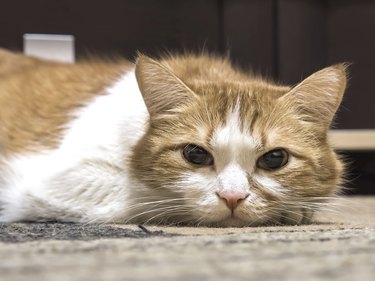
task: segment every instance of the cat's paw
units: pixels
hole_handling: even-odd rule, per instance
[[[307,224],[311,223],[314,212],[313,210],[304,208],[296,207],[289,207],[288,209],[284,211],[281,215],[281,223],[285,225],[296,225]]]

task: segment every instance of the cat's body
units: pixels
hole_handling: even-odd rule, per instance
[[[92,61],[73,65],[47,62],[0,51],[0,221],[41,220],[54,220],[90,222],[185,223],[204,225],[235,226],[254,225],[264,223],[301,223],[310,221],[314,209],[337,192],[342,172],[341,164],[327,141],[327,131],[333,116],[341,100],[345,85],[345,71],[343,65],[327,68],[313,75],[294,88],[275,85],[234,70],[226,60],[203,56],[178,56],[156,61],[140,56],[135,66],[125,61],[116,62]]]

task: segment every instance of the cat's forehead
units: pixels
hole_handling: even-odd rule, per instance
[[[276,100],[281,96],[288,92],[291,88],[284,86],[279,86],[259,80],[259,81],[246,82],[238,81],[222,81],[203,83],[195,83],[191,84],[192,90],[206,102],[210,103],[212,110],[231,110],[240,103],[239,107],[238,107],[241,113],[259,105],[260,103],[264,107]]]
[[[277,115],[278,109],[280,106],[279,98],[290,90],[288,87],[276,86],[262,82],[254,83],[214,83],[201,85],[194,90],[201,98],[198,103],[193,106],[197,113],[202,115],[204,119],[212,123],[215,128],[220,127],[224,127],[233,130],[236,128],[244,133],[252,132],[257,122],[263,118]]]
[[[241,85],[234,85],[216,86],[211,85],[205,89],[203,88],[199,89],[202,100],[198,105],[199,109],[193,114],[194,118],[194,123],[201,137],[212,150],[219,154],[222,159],[226,162],[237,159],[245,159],[247,161],[263,148],[267,145],[272,145],[281,138],[285,128],[282,124],[283,119],[288,118],[288,113],[280,107],[278,98],[290,89],[283,87],[272,87],[268,85],[253,85],[249,84]],[[201,118],[196,118],[197,114]],[[200,119],[200,123],[195,121]]]
[[[244,126],[243,114],[244,116],[243,107],[241,106],[241,102],[239,98],[237,98],[232,105],[228,105],[225,110],[221,116],[221,122],[218,123],[214,129],[213,136],[212,135],[213,143],[217,146],[226,144],[233,139],[240,140],[244,142],[248,141],[249,143],[254,144],[254,140],[250,133],[251,129]]]
[[[289,115],[284,110],[278,106],[278,99],[288,89],[261,85],[235,84],[209,84],[205,84],[194,88],[189,85],[198,97],[192,100],[173,111],[173,115],[163,115],[160,120],[165,123],[155,127],[163,130],[163,138],[161,142],[171,146],[190,142],[206,148],[215,153],[217,157],[227,162],[233,159],[243,159],[247,161],[267,145],[271,145],[279,140],[284,128],[278,124]]]
[[[242,121],[240,100],[237,101],[226,113],[223,117],[223,122],[220,122],[213,130],[209,143],[210,147],[220,156],[222,164],[227,164],[231,162],[237,162],[242,160],[243,158],[246,163],[252,158],[254,158],[254,152],[258,150],[262,145],[260,136],[249,127],[243,126],[244,122]]]

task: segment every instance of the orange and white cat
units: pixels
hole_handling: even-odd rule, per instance
[[[0,222],[51,220],[85,222],[151,223],[207,225],[212,226],[246,226],[273,223],[306,223],[311,220],[314,210],[338,192],[342,174],[342,165],[327,140],[327,131],[344,93],[346,83],[345,66],[337,65],[318,71],[294,87],[277,85],[234,69],[227,60],[204,55],[182,55],[156,60],[140,55],[134,65],[124,60],[114,62],[98,60],[69,64],[50,62],[1,51],[0,56]]]

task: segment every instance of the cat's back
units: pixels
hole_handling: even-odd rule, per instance
[[[92,99],[105,93],[105,89],[113,84],[126,70],[130,68],[131,64],[124,60],[113,63],[108,61],[94,60],[73,64],[66,64],[41,60],[5,51],[0,49],[0,154],[6,154],[37,150],[41,148],[52,148],[56,147],[66,124],[72,117],[72,113],[87,104]]]

